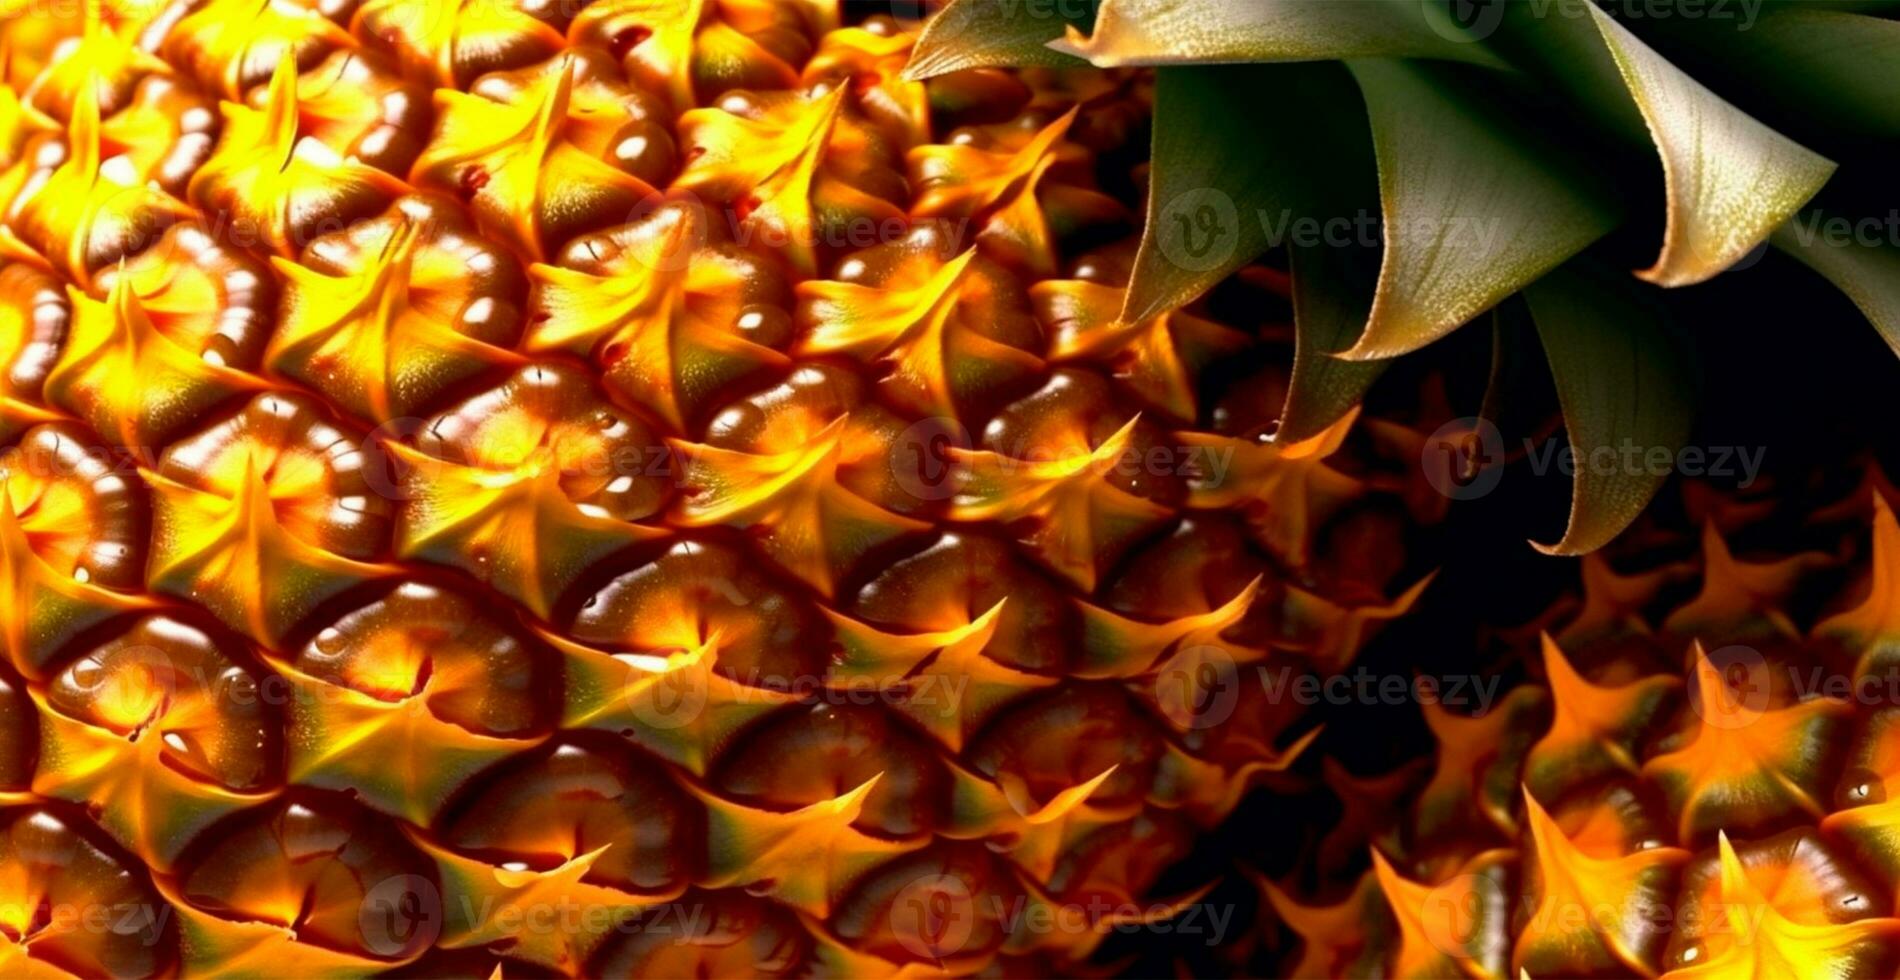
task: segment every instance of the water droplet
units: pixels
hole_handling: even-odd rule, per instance
[[[1887,794],[1885,781],[1879,773],[1863,767],[1850,768],[1843,776],[1840,791],[1837,796],[1837,803],[1841,809],[1884,802]]]
[[[84,659],[75,663],[70,671],[69,676],[74,685],[83,691],[93,691],[107,680],[107,671],[96,660]]]

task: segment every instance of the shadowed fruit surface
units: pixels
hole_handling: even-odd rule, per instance
[[[1326,777],[1348,816],[1308,865],[1323,887],[1257,879],[1284,971],[1294,975],[1395,974],[1461,976],[1873,976],[1891,973],[1900,954],[1894,803],[1896,665],[1892,652],[1900,536],[1884,481],[1876,470],[1854,495],[1813,516],[1855,525],[1836,552],[1734,554],[1719,525],[1739,533],[1760,518],[1759,504],[1717,508],[1691,556],[1619,571],[1600,556],[1584,560],[1580,601],[1561,602],[1515,641],[1532,675],[1475,715],[1427,704],[1424,719],[1438,745],[1428,762],[1369,778],[1335,770]],[[1357,856],[1369,843],[1371,868],[1356,874]]]

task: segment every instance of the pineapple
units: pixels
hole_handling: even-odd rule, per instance
[[[1302,439],[1267,439],[1290,364],[1285,274],[1257,265],[1223,287],[1239,298],[1121,321],[1148,79],[1137,71],[971,69],[925,83],[903,77],[916,27],[879,15],[847,26],[830,0],[597,0],[593,4],[86,0],[75,11],[34,9],[0,26],[0,352],[0,434],[8,445],[0,503],[0,966],[5,975],[697,975],[1078,970],[1113,929],[1165,919],[1198,902],[1200,881],[1162,880],[1197,839],[1311,740],[1294,706],[1266,703],[1236,672],[1268,659],[1330,673],[1419,594],[1401,532],[1434,514],[1398,466],[1420,443],[1404,425],[1347,414]]]
[[[1522,653],[1538,679],[1512,688],[1484,713],[1466,716],[1435,705],[1423,709],[1439,748],[1424,772],[1409,765],[1384,778],[1332,778],[1351,817],[1340,824],[1370,844],[1371,868],[1355,877],[1334,847],[1324,867],[1309,865],[1324,894],[1261,880],[1268,917],[1281,923],[1280,968],[1294,975],[1591,976],[1886,975],[1900,957],[1900,918],[1895,917],[1896,827],[1890,793],[1897,714],[1891,637],[1900,531],[1877,475],[1854,499],[1825,513],[1861,515],[1854,550],[1865,555],[1843,572],[1828,552],[1801,552],[1764,560],[1735,556],[1712,518],[1705,530],[1700,562],[1668,563],[1625,575],[1594,557],[1583,564],[1583,602],[1560,607]],[[1817,606],[1802,596],[1818,587],[1834,594]]]
[[[1891,234],[1845,235],[1846,228],[1879,226],[1891,209],[1879,150],[1895,137],[1886,67],[1900,54],[1900,38],[1887,0],[1767,4],[1747,12],[1695,4],[1526,3],[1515,0],[1248,0],[1099,0],[1041,3],[952,0],[925,26],[904,77],[917,80],[1001,65],[1155,68],[1155,118],[1147,222],[1118,317],[1132,323],[1178,308],[1272,248],[1289,252],[1299,351],[1279,433],[1303,440],[1350,412],[1387,364],[1483,317],[1505,332],[1527,317],[1534,323],[1559,394],[1567,440],[1583,456],[1630,445],[1674,452],[1689,441],[1697,363],[1681,346],[1693,301],[1670,295],[1734,271],[1741,280],[1771,246],[1845,294],[1900,354],[1900,242]],[[1577,471],[1570,521],[1547,553],[1583,555],[1606,545],[1641,514],[1666,477],[1666,468],[1625,467],[1613,473]],[[1484,456],[1481,432],[1443,432],[1447,451]],[[1343,229],[1369,227],[1368,242]]]

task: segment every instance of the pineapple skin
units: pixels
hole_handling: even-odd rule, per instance
[[[1083,972],[1110,932],[1177,917],[1206,891],[1159,880],[1251,789],[1286,769],[1312,734],[1246,679],[1263,663],[1331,673],[1412,600],[1396,538],[1437,509],[1394,471],[1418,457],[1418,436],[1396,422],[1342,423],[1295,447],[1265,441],[1290,356],[1281,276],[1238,283],[1252,316],[1227,324],[1200,309],[1119,325],[1146,87],[1139,73],[974,70],[924,84],[901,79],[914,28],[879,15],[850,26],[827,0],[598,0],[594,4],[91,0],[8,21],[0,102],[0,432],[8,451],[0,536],[0,975],[687,975]]]
[[[1437,750],[1431,759],[1367,778],[1334,769],[1327,777],[1347,816],[1302,873],[1317,889],[1257,878],[1275,970],[1298,976],[1885,976],[1900,964],[1900,917],[1896,917],[1900,815],[1893,801],[1899,672],[1893,654],[1900,546],[1891,486],[1876,468],[1849,497],[1808,512],[1818,550],[1736,553],[1727,542],[1763,524],[1763,504],[1691,487],[1690,510],[1704,520],[1699,555],[1660,561],[1675,534],[1662,529],[1631,536],[1641,570],[1625,575],[1600,556],[1583,561],[1581,601],[1564,600],[1521,632],[1514,655],[1532,674],[1477,715],[1423,707]],[[1345,855],[1355,846],[1373,865],[1361,873]],[[1838,542],[1827,539],[1842,522],[1852,529]]]

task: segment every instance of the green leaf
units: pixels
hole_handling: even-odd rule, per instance
[[[1335,357],[1334,353],[1350,345],[1366,316],[1370,291],[1369,277],[1359,273],[1351,250],[1323,245],[1295,245],[1289,250],[1295,321],[1295,353],[1285,406],[1275,437],[1276,442],[1297,443],[1319,434],[1361,402],[1366,391],[1391,362],[1382,360],[1356,361]]]
[[[1539,74],[1596,121],[1635,145],[1647,140],[1661,163],[1666,206],[1664,238],[1656,262],[1636,275],[1659,285],[1678,286],[1704,282],[1744,257],[1818,192],[1834,171],[1834,164],[1744,113],[1667,60],[1588,0],[1553,0],[1544,6],[1503,0],[1505,12],[1493,45],[1525,66],[1539,66]]]
[[[1749,30],[1717,33],[1692,29],[1688,23],[1665,23],[1660,41],[1689,46],[1719,74],[1721,82],[1779,121],[1813,137],[1817,144],[1831,149],[1839,137],[1890,143],[1900,137],[1900,22],[1858,14],[1801,7],[1766,11]]]
[[[1624,85],[1621,72],[1594,25],[1591,0],[1553,0],[1540,4],[1510,0],[1489,0],[1499,8],[1499,22],[1489,41],[1494,50],[1561,95],[1569,106],[1613,136],[1640,145],[1648,142],[1648,127]]]
[[[1325,115],[1356,104],[1349,81],[1336,65],[1316,63],[1163,68],[1157,74],[1146,224],[1122,313],[1124,322],[1141,322],[1191,301],[1232,272],[1254,260],[1272,245],[1271,230],[1293,213],[1311,161],[1333,148],[1321,129]],[[1261,92],[1276,93],[1272,113],[1262,113]],[[1254,120],[1251,125],[1235,125],[1237,119]]]
[[[1493,112],[1476,89],[1422,63],[1375,60],[1348,63],[1366,98],[1378,166],[1386,248],[1375,297],[1363,334],[1345,357],[1359,359],[1394,357],[1415,350],[1457,328],[1572,256],[1616,226],[1617,210],[1594,176]]]
[[[1102,0],[1091,34],[1073,30],[1050,46],[1104,67],[1312,61],[1364,57],[1409,57],[1447,59],[1502,68],[1502,63],[1432,0],[1170,0]]]
[[[1829,225],[1827,216],[1817,211],[1802,214],[1775,231],[1770,242],[1830,281],[1860,309],[1896,354],[1900,354],[1900,249],[1858,241],[1838,225]]]
[[[1608,543],[1642,512],[1667,477],[1691,430],[1693,382],[1684,353],[1673,337],[1671,325],[1656,292],[1581,258],[1547,275],[1524,291],[1554,377],[1569,443],[1577,458],[1572,505],[1563,539],[1552,545],[1533,543],[1539,550],[1552,555],[1583,555]],[[1653,450],[1667,450],[1670,466],[1655,466],[1648,457]]]
[[[1833,173],[1836,165],[1748,116],[1675,67],[1592,4],[1592,18],[1623,77],[1628,92],[1647,123],[1662,161],[1669,204],[1664,241],[1656,264],[1637,275],[1663,286],[1678,286],[1706,281],[1746,255],[1817,193]]]
[[[1350,75],[1336,62],[1167,68],[1158,71],[1152,173],[1146,226],[1121,318],[1136,323],[1187,303],[1274,245],[1290,246],[1296,331],[1295,366],[1278,438],[1294,442],[1319,433],[1353,406],[1383,366],[1342,362],[1330,354],[1348,346],[1364,318],[1371,284],[1352,274],[1358,243],[1334,237],[1358,231],[1376,207],[1377,189],[1365,112]],[[1257,102],[1262,90],[1280,95],[1265,111]],[[1234,118],[1251,118],[1253,125],[1233,126]]]
[[[1058,67],[1079,65],[1077,58],[1051,50],[1047,43],[1061,37],[1070,26],[1086,26],[1083,19],[1070,20],[1063,16],[1081,17],[1087,13],[1086,0],[953,0],[925,24],[903,75],[907,79],[917,81],[965,69],[985,67],[1050,66]]]
[[[1335,85],[1329,91],[1313,87],[1305,94],[1304,149],[1300,183],[1294,188],[1295,211],[1310,224],[1293,230],[1287,249],[1295,328],[1295,353],[1287,395],[1275,441],[1296,444],[1318,435],[1355,407],[1389,362],[1346,360],[1333,355],[1351,346],[1368,314],[1379,265],[1378,242],[1372,239],[1372,217],[1378,213],[1378,184],[1367,114],[1350,75],[1341,67],[1334,74]]]

